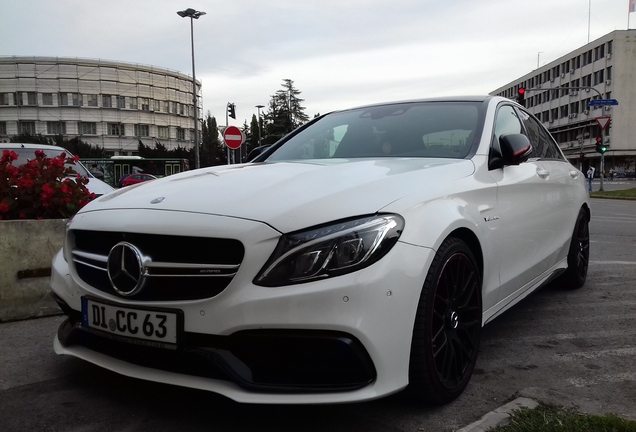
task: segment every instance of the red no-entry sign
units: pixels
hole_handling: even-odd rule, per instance
[[[234,126],[228,126],[223,133],[223,138],[227,146],[231,149],[237,149],[241,146],[244,141],[244,135],[238,127]]]

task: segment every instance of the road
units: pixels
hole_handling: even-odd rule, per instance
[[[241,405],[210,393],[141,381],[121,376],[69,357],[57,356],[52,352],[52,338],[62,318],[54,317],[0,324],[0,430],[4,432],[19,431],[210,431],[341,431],[398,432],[451,431],[473,422],[486,413],[521,394],[580,408],[590,412],[613,412],[636,419],[636,320],[636,201],[592,199],[591,260],[588,282],[581,290],[567,291],[553,285],[540,290],[484,328],[481,351],[475,374],[465,393],[454,403],[440,407],[419,406],[400,394],[368,403],[322,406],[269,406]]]

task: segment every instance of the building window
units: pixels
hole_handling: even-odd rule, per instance
[[[185,141],[185,129],[178,127],[176,131],[176,134],[177,140],[181,141]]]
[[[24,134],[35,135],[35,122],[33,121],[19,121],[18,124],[18,134]]]
[[[37,94],[34,92],[29,92],[25,93],[21,92],[16,92],[15,95],[16,105],[21,106],[26,105],[35,106],[37,103]],[[25,96],[26,93],[26,98]]]
[[[149,103],[149,99],[147,98],[140,98],[140,100],[141,110],[145,111],[149,111],[150,108]]]
[[[594,85],[596,85],[603,82],[604,80],[604,70],[601,69],[601,70],[594,72]]]
[[[608,68],[607,66],[607,71],[606,78],[609,80],[613,79],[612,78],[612,68],[610,65]]]
[[[96,123],[94,122],[78,122],[78,130],[81,135],[97,135],[96,127]]]
[[[184,104],[179,104],[179,113],[180,115],[184,115]]]
[[[24,105],[23,96],[22,92],[16,92],[14,95],[15,105],[20,106]]]
[[[602,44],[601,45],[595,48],[594,51],[594,60],[596,61],[605,57],[605,46],[606,45]]]
[[[103,96],[102,94],[102,107],[105,108],[111,108],[112,106],[112,96],[108,94],[104,94]]]
[[[137,137],[148,137],[149,135],[149,125],[134,124],[134,135]]]
[[[157,100],[154,100],[154,111],[160,112],[161,110],[161,101]]]
[[[608,54],[612,54],[613,52],[613,41],[609,41],[608,43],[607,41],[607,52]]]
[[[45,105],[49,106],[53,105],[53,94],[51,93],[43,93],[42,96],[43,105]]]
[[[551,121],[558,119],[558,108],[553,108],[551,111]]]
[[[98,95],[96,94],[91,94],[87,95],[87,106],[92,107],[97,107],[98,105]]]
[[[158,126],[158,137],[161,139],[168,139],[169,137],[169,128],[166,126]]]
[[[52,135],[61,135],[66,134],[66,126],[65,122],[53,121],[48,121],[47,124],[47,134]]]
[[[62,106],[67,106],[68,104],[68,93],[59,93],[59,105]]]
[[[570,103],[570,113],[574,114],[579,112],[579,101]]]
[[[72,93],[72,105],[75,106],[83,106],[83,104],[82,95],[79,93]]]
[[[124,136],[125,134],[124,124],[120,123],[108,123],[108,134],[111,135],[120,136]]]
[[[129,108],[132,109],[138,109],[138,105],[137,98],[135,97],[130,97],[129,100]]]
[[[124,96],[118,96],[117,99],[117,108],[118,108],[122,109],[126,107],[125,98]]]
[[[165,101],[164,104],[164,111],[165,113],[169,113],[169,107],[170,103],[167,101]]]
[[[9,105],[9,93],[0,93],[0,105]]]
[[[6,123],[7,122],[4,121],[0,122],[0,135],[7,135]]]

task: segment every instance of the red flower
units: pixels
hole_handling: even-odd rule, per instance
[[[63,155],[53,158],[48,158],[42,149],[35,151],[35,158],[31,158],[28,163],[15,167],[12,162],[18,158],[17,153],[5,149],[0,156],[0,197],[4,200],[0,202],[0,219],[37,219],[66,218],[71,216],[96,196],[85,188],[88,180],[75,172],[71,165],[77,162],[77,157],[67,157]],[[71,180],[70,175],[76,176]]]

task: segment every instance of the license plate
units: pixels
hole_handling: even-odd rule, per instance
[[[178,331],[178,315],[176,311],[152,309],[129,308],[114,304],[96,301],[85,296],[82,300],[82,325],[86,328],[125,338],[134,343],[141,343],[150,345],[161,344],[176,344]]]

